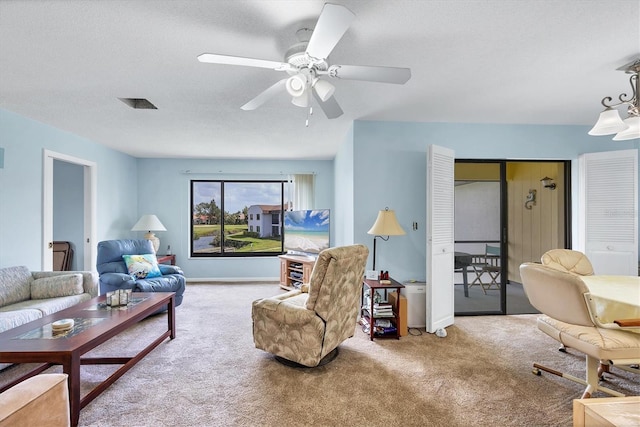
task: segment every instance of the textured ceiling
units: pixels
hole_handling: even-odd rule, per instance
[[[0,5],[0,107],[138,157],[324,159],[333,157],[339,145],[344,141],[354,120],[479,123],[591,125],[601,110],[600,99],[629,91],[628,75],[615,69],[640,57],[640,0],[545,0],[527,1],[505,0],[368,0],[338,1],[356,14],[355,20],[329,57],[332,64],[411,67],[413,77],[404,85],[335,80],[336,97],[345,115],[329,121],[317,107],[306,128],[307,110],[292,105],[284,92],[254,111],[242,111],[239,107],[282,78],[283,73],[267,69],[198,63],[196,56],[205,52],[281,61],[286,50],[297,41],[295,33],[298,28],[313,26],[322,9],[324,1],[236,0],[117,1],[113,0],[70,1],[42,0],[21,1],[1,0]],[[159,110],[133,110],[118,99],[123,98],[148,98]]]

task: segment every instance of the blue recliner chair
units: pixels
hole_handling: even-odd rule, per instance
[[[111,240],[99,242],[97,249],[97,270],[99,274],[99,280],[100,294],[103,295],[109,292],[120,289],[131,289],[135,292],[176,292],[175,301],[176,306],[181,304],[185,290],[186,280],[182,271],[179,267],[172,265],[158,264],[162,276],[143,279],[130,275],[122,255],[142,255],[155,253],[151,241],[144,239],[138,240]]]

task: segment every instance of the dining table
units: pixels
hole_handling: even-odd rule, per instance
[[[580,277],[589,290],[589,297],[593,320],[596,324],[600,324],[606,327],[616,327],[614,322],[627,319],[640,319],[640,277],[636,276],[610,275],[593,275]],[[633,331],[640,333],[640,328]]]
[[[463,282],[464,290],[464,296],[469,298],[469,294],[468,287],[469,287],[468,280],[468,268],[471,264],[473,255],[463,252],[454,252],[454,271],[458,271],[462,273]]]

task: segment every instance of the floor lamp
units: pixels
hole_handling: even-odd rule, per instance
[[[387,241],[391,235],[405,235],[406,233],[399,224],[396,217],[395,212],[387,207],[383,210],[379,211],[376,221],[367,233],[374,236],[373,245],[373,270],[376,270],[376,238],[380,237],[382,240]]]

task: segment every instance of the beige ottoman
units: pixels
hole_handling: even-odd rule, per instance
[[[47,426],[54,427],[70,425],[70,415],[67,378],[67,374],[41,374],[30,378],[16,385],[0,394],[0,427],[17,426]]]

